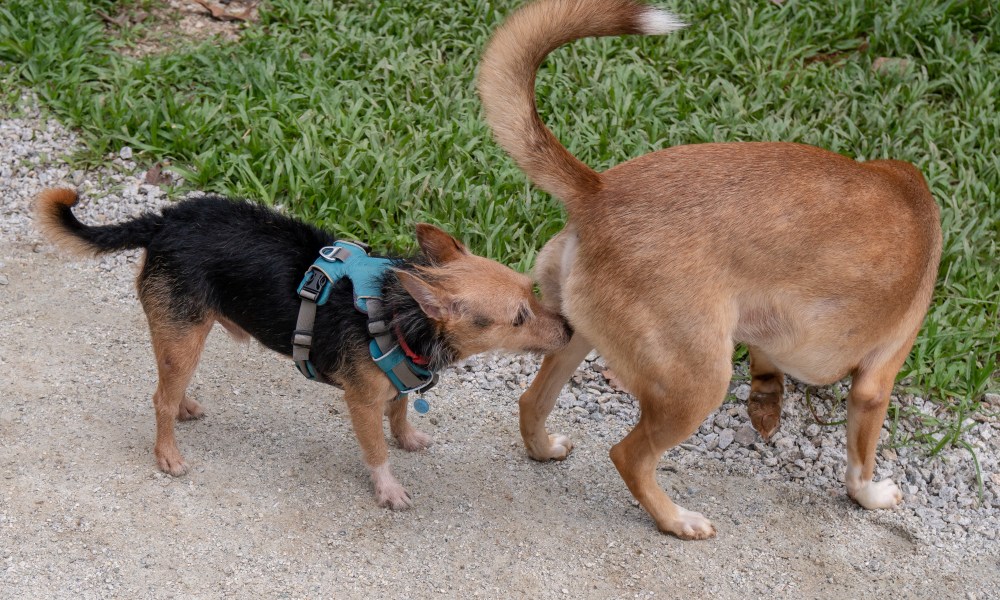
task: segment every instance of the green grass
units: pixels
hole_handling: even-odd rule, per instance
[[[140,150],[144,161],[168,159],[192,187],[284,205],[297,215],[342,234],[401,250],[412,247],[412,225],[420,219],[438,223],[462,236],[475,250],[526,270],[539,247],[563,225],[561,205],[528,185],[522,174],[489,138],[474,91],[474,71],[487,34],[517,3],[479,0],[389,2],[273,0],[239,43],[185,46],[183,51],[142,59],[123,58],[93,9],[115,12],[112,0],[6,0],[0,7],[0,73],[10,102],[22,87],[31,87],[51,113],[81,131],[87,148],[73,158],[79,164],[99,165],[124,144]],[[538,93],[542,116],[573,153],[598,170],[669,145],[714,141],[781,140],[818,145],[856,158],[899,158],[919,165],[941,207],[946,244],[934,306],[903,374],[907,385],[935,396],[953,415],[938,424],[954,436],[985,390],[997,388],[1000,347],[1000,83],[1000,11],[992,0],[962,1],[920,0],[827,2],[790,0],[781,6],[765,1],[665,2],[693,25],[671,37],[586,40],[557,51],[541,69]],[[878,74],[870,66],[880,56],[908,59],[909,67],[892,73]]]

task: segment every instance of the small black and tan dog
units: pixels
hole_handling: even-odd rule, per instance
[[[149,324],[160,379],[153,397],[157,429],[154,453],[161,470],[176,476],[188,471],[174,437],[174,421],[202,417],[202,406],[184,394],[214,322],[218,322],[237,338],[252,337],[275,352],[290,355],[300,300],[295,289],[321,249],[334,243],[335,236],[252,202],[213,197],[185,200],[156,214],[150,212],[118,225],[85,226],[70,211],[79,198],[73,189],[48,189],[38,196],[35,206],[36,222],[48,239],[67,250],[90,255],[133,248],[145,248],[144,262],[137,278],[137,290]],[[568,343],[570,333],[564,319],[537,301],[529,278],[496,262],[471,254],[459,241],[434,226],[422,224],[416,227],[421,256],[396,260],[382,277],[382,301],[401,345],[427,360],[427,370],[435,371],[465,357],[494,349],[549,353]],[[351,280],[344,278],[333,284],[329,301],[317,309],[311,358],[320,380],[342,388],[379,505],[399,509],[411,506],[410,496],[390,472],[382,418],[388,412],[391,431],[401,447],[411,451],[426,448],[431,440],[407,421],[407,403],[370,355],[367,316],[354,308]]]

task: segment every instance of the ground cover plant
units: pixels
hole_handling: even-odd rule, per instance
[[[101,163],[127,145],[148,165],[167,160],[189,189],[213,191],[285,206],[290,212],[347,236],[404,250],[412,243],[412,224],[423,219],[454,230],[479,252],[526,270],[539,247],[564,224],[560,204],[526,184],[523,175],[489,138],[474,91],[475,64],[491,29],[520,2],[396,0],[392,2],[270,0],[237,41],[174,44],[167,52],[137,57],[125,52],[144,26],[118,17],[145,4],[104,0],[6,0],[0,7],[0,78],[8,105],[30,88],[51,114],[81,132],[87,148],[71,158],[81,166]],[[956,442],[969,414],[995,413],[1000,406],[982,403],[983,393],[997,388],[1000,347],[1000,83],[1000,11],[991,0],[801,1],[678,2],[661,2],[692,25],[669,37],[586,40],[560,50],[540,69],[538,95],[542,116],[573,154],[599,170],[661,147],[711,141],[783,140],[813,144],[857,158],[895,158],[913,162],[923,171],[943,212],[944,252],[934,303],[902,376],[902,384],[933,398],[942,406],[918,436],[932,451]],[[907,406],[894,405],[890,418],[906,416]]]

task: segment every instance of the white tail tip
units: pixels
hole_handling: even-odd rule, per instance
[[[688,26],[675,15],[667,11],[661,9],[649,7],[640,18],[640,28],[645,35],[664,35]]]

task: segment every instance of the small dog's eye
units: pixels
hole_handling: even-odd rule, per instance
[[[517,314],[513,323],[513,327],[520,327],[530,318],[531,314],[529,310],[526,306],[521,306]]]

